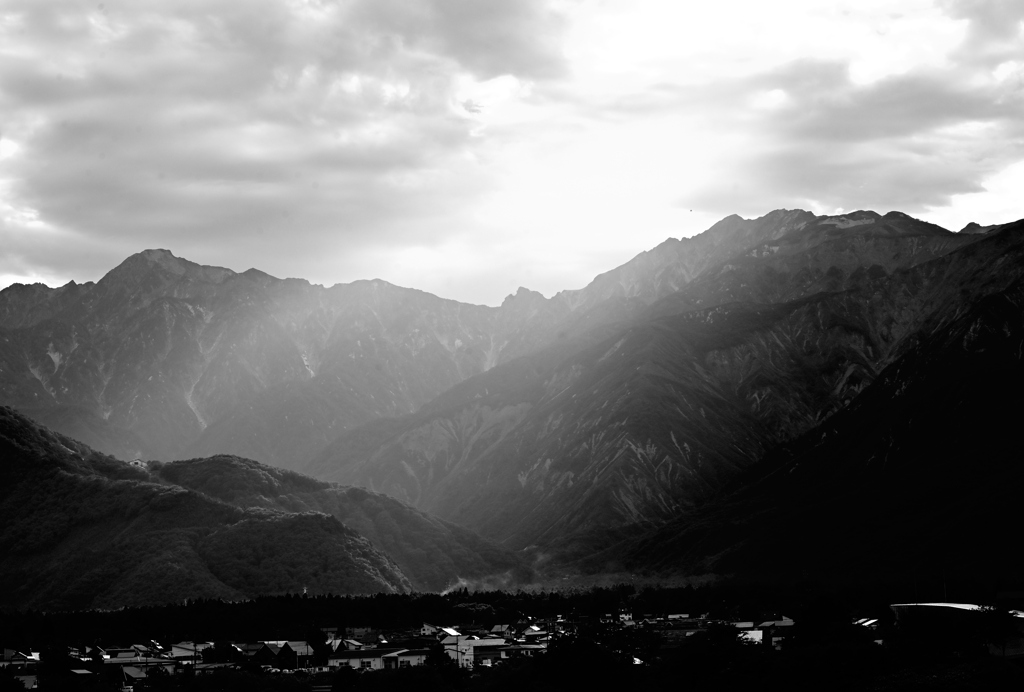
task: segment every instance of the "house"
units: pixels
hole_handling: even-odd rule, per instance
[[[933,637],[935,632],[943,632],[943,641],[960,640],[961,644],[980,637],[994,637],[997,641],[989,643],[989,653],[994,656],[1024,658],[1024,610],[1000,611],[976,604],[931,602],[894,604],[890,606],[896,616],[896,629],[903,632],[904,636],[919,637],[923,640]]]
[[[774,649],[782,649],[782,644],[787,638],[787,629],[792,627],[794,624],[793,618],[783,615],[772,620],[764,620],[757,625],[757,629],[762,631],[761,642]]]
[[[107,651],[107,661],[112,660],[129,661],[141,658],[140,653],[133,649],[112,649]]]
[[[256,653],[265,646],[262,642],[253,642],[251,643],[244,643],[235,645],[241,652],[244,660],[253,660]]]
[[[213,645],[209,642],[194,642],[184,641],[172,645],[170,655],[171,658],[181,661],[202,661],[201,651]]]
[[[457,650],[458,643],[468,637],[451,628],[441,628],[438,634],[439,641],[446,651],[449,650]]]
[[[288,641],[287,645],[294,656],[294,667],[303,668],[313,665],[316,654],[312,646],[305,641]]]
[[[149,644],[133,644],[129,647],[134,650],[142,656],[155,656],[160,654],[159,646],[154,646],[154,642]]]
[[[406,650],[398,649],[384,649],[376,648],[359,650],[339,650],[329,656],[327,665],[331,668],[349,667],[364,670],[380,670],[384,668],[384,656]]]
[[[281,648],[277,643],[269,642],[258,642],[259,648],[251,655],[250,660],[259,665],[269,665],[273,667],[279,667],[278,655],[279,655]]]
[[[499,624],[490,628],[489,632],[489,636],[494,637],[502,637],[507,639],[514,638],[515,634],[515,631],[512,625],[508,624]]]
[[[39,659],[39,652],[34,652],[26,653],[10,649],[4,649],[4,665],[24,666],[31,663],[38,663]]]
[[[472,663],[474,666],[483,665],[490,665],[492,662],[503,659],[502,651],[507,644],[504,638],[487,638],[485,639],[471,640],[468,642],[472,651]]]
[[[298,667],[298,658],[296,653],[287,641],[268,643],[269,646],[277,646],[276,667],[283,669],[293,669]]]
[[[424,665],[429,651],[428,649],[404,649],[383,655],[382,658],[383,667],[387,669],[411,667]]]
[[[537,630],[533,628],[528,628],[523,634],[523,639],[526,644],[546,644],[549,639],[549,633],[542,630]]]
[[[436,636],[441,628],[437,626],[428,623],[424,623],[420,629],[420,636],[425,637]]]
[[[513,659],[525,657],[531,657],[538,654],[546,652],[546,646],[540,645],[510,644],[500,649],[502,659]]]
[[[771,627],[790,627],[795,624],[794,620],[786,616],[782,616],[779,618],[762,622],[758,626],[762,628]]]
[[[484,639],[472,637],[461,636],[451,640],[447,640],[443,643],[445,652],[461,667],[470,667],[483,664],[489,665],[492,661],[502,659],[502,650],[506,648],[507,644],[504,638],[490,638]]]

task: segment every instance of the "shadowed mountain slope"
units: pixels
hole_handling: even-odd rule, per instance
[[[503,586],[529,581],[529,572],[518,558],[468,530],[416,510],[389,497],[357,488],[340,486],[236,457],[216,457],[151,465],[153,474],[161,479],[244,508],[270,508],[292,513],[320,512],[331,515],[367,539],[394,560],[417,590],[440,591],[462,579]]]
[[[314,592],[359,593],[408,590],[411,586],[398,567],[365,539],[332,517],[317,513],[288,514],[278,511],[243,509],[178,486],[153,482],[148,472],[96,452],[78,442],[42,428],[8,408],[1,407],[0,418],[0,601],[4,606],[50,609],[104,608],[172,602],[186,598],[244,598],[266,593],[297,592],[306,588]]]
[[[786,252],[747,253],[705,273],[616,332],[612,326],[583,336],[559,350],[545,350],[466,381],[411,417],[378,422],[342,435],[309,468],[321,476],[380,490],[516,547],[568,545],[589,534],[600,544],[607,533],[662,521],[704,503],[728,480],[777,445],[806,432],[848,404],[892,361],[954,318],[973,301],[1006,288],[1024,272],[1024,242],[1013,225],[990,236],[959,236],[902,215],[863,213],[793,225],[775,240]],[[765,299],[736,302],[737,290],[770,277],[775,289],[755,292]]]
[[[1019,429],[1024,410],[1024,280],[952,310],[951,318],[914,341],[850,406],[788,446],[781,447],[736,480],[730,490],[698,510],[685,513],[641,540],[587,559],[590,569],[604,569],[608,562],[660,571],[712,572],[764,579],[818,578],[837,582],[888,579],[961,579],[1017,588],[1024,583],[1024,554],[1018,549],[1020,490],[1024,485],[1024,467],[1021,463]]]
[[[776,303],[822,292],[837,292],[862,289],[872,281],[888,275],[899,269],[912,267],[937,258],[977,241],[977,236],[957,234],[897,212],[891,212],[883,216],[871,211],[860,211],[840,216],[803,218],[800,225],[784,227],[785,232],[753,245],[700,275],[683,290],[666,297],[651,308],[650,315],[662,315],[700,309],[727,302]]]

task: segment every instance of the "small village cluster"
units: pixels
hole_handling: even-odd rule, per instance
[[[601,642],[626,641],[631,633],[654,641],[654,656],[689,646],[688,640],[713,631],[724,632],[735,631],[735,641],[782,651],[795,632],[795,620],[781,615],[769,619],[727,620],[681,613],[637,616],[625,610],[600,616],[529,618],[516,623],[487,625],[468,623],[452,627],[426,623],[417,628],[387,630],[375,627],[322,628],[320,642],[273,640],[242,642],[181,642],[165,646],[155,641],[116,647],[89,646],[69,649],[70,675],[79,676],[85,686],[90,679],[123,679],[123,690],[149,677],[207,673],[224,669],[257,669],[268,674],[293,675],[318,675],[348,668],[363,672],[442,664],[464,668],[493,667],[507,661],[545,654],[562,636]],[[991,610],[978,605],[958,603],[906,603],[889,606],[896,629],[917,633],[956,629],[967,631],[984,621],[980,617]],[[1024,611],[1006,611],[1009,627],[1000,640],[984,639],[990,654],[1003,657],[1024,657]],[[27,689],[36,689],[40,654],[5,648],[0,665],[20,679]],[[865,638],[879,645],[884,644],[878,618],[857,618],[850,623],[865,632]],[[615,653],[632,655],[634,665],[646,663],[626,648]]]
[[[372,627],[324,628],[325,644],[317,647],[306,641],[264,640],[249,642],[201,642],[183,641],[168,646],[153,642],[114,647],[86,647],[68,651],[71,659],[82,663],[71,672],[83,678],[99,675],[98,667],[120,666],[126,686],[154,675],[202,674],[225,668],[258,667],[270,674],[311,674],[331,672],[347,666],[364,672],[427,665],[429,655],[445,655],[461,668],[491,667],[513,659],[544,654],[553,638],[589,631],[644,630],[658,634],[664,647],[679,646],[688,637],[715,625],[732,624],[744,640],[780,648],[793,621],[785,616],[768,621],[738,621],[730,623],[686,614],[648,615],[634,619],[632,612],[619,612],[600,617],[554,618],[488,626],[464,624],[453,627],[424,623],[417,629],[387,631]],[[39,653],[4,649],[3,665],[10,667],[29,689],[35,688]]]

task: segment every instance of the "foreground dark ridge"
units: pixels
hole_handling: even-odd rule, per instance
[[[356,489],[340,487],[238,458],[219,458],[167,464],[129,465],[37,425],[7,407],[0,407],[0,568],[1,605],[23,608],[105,608],[173,602],[191,598],[241,599],[282,592],[365,593],[407,591],[414,587],[439,589],[461,577],[482,579],[494,573],[503,585],[524,577],[518,559],[467,531],[440,521],[384,497]]]

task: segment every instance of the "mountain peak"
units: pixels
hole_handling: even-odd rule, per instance
[[[881,217],[877,212],[871,211],[859,210],[851,212],[835,215],[820,217],[818,221],[819,225],[830,225],[840,229],[844,229],[873,224],[878,221]]]
[[[175,256],[167,249],[147,249],[129,256],[116,267],[108,272],[101,280],[102,284],[119,283],[128,281],[133,283],[152,273],[155,268],[160,270],[162,274],[179,277],[185,274],[191,266],[200,266]]]
[[[504,300],[502,304],[504,306],[512,304],[520,304],[526,302],[542,302],[546,300],[542,293],[520,286],[517,290],[515,294],[509,294]]]
[[[982,226],[975,222],[971,222],[958,232],[961,234],[972,235],[979,235],[988,233],[1000,227],[997,225]]]
[[[132,277],[136,279],[157,269],[171,277],[187,277],[204,282],[219,283],[236,274],[232,270],[218,266],[204,265],[176,256],[169,250],[156,248],[143,250],[127,258],[117,267],[105,276],[104,280],[114,277],[128,278]]]
[[[261,270],[255,268],[251,268],[241,273],[243,276],[259,283],[266,283],[280,281],[280,279]]]
[[[723,218],[707,229],[704,233],[713,234],[721,232],[728,232],[734,230],[744,224],[747,220],[737,214],[732,214]]]
[[[184,274],[192,263],[174,256],[169,250],[163,249],[146,249],[137,255],[151,263],[156,264],[168,271],[175,274],[180,275]]]

